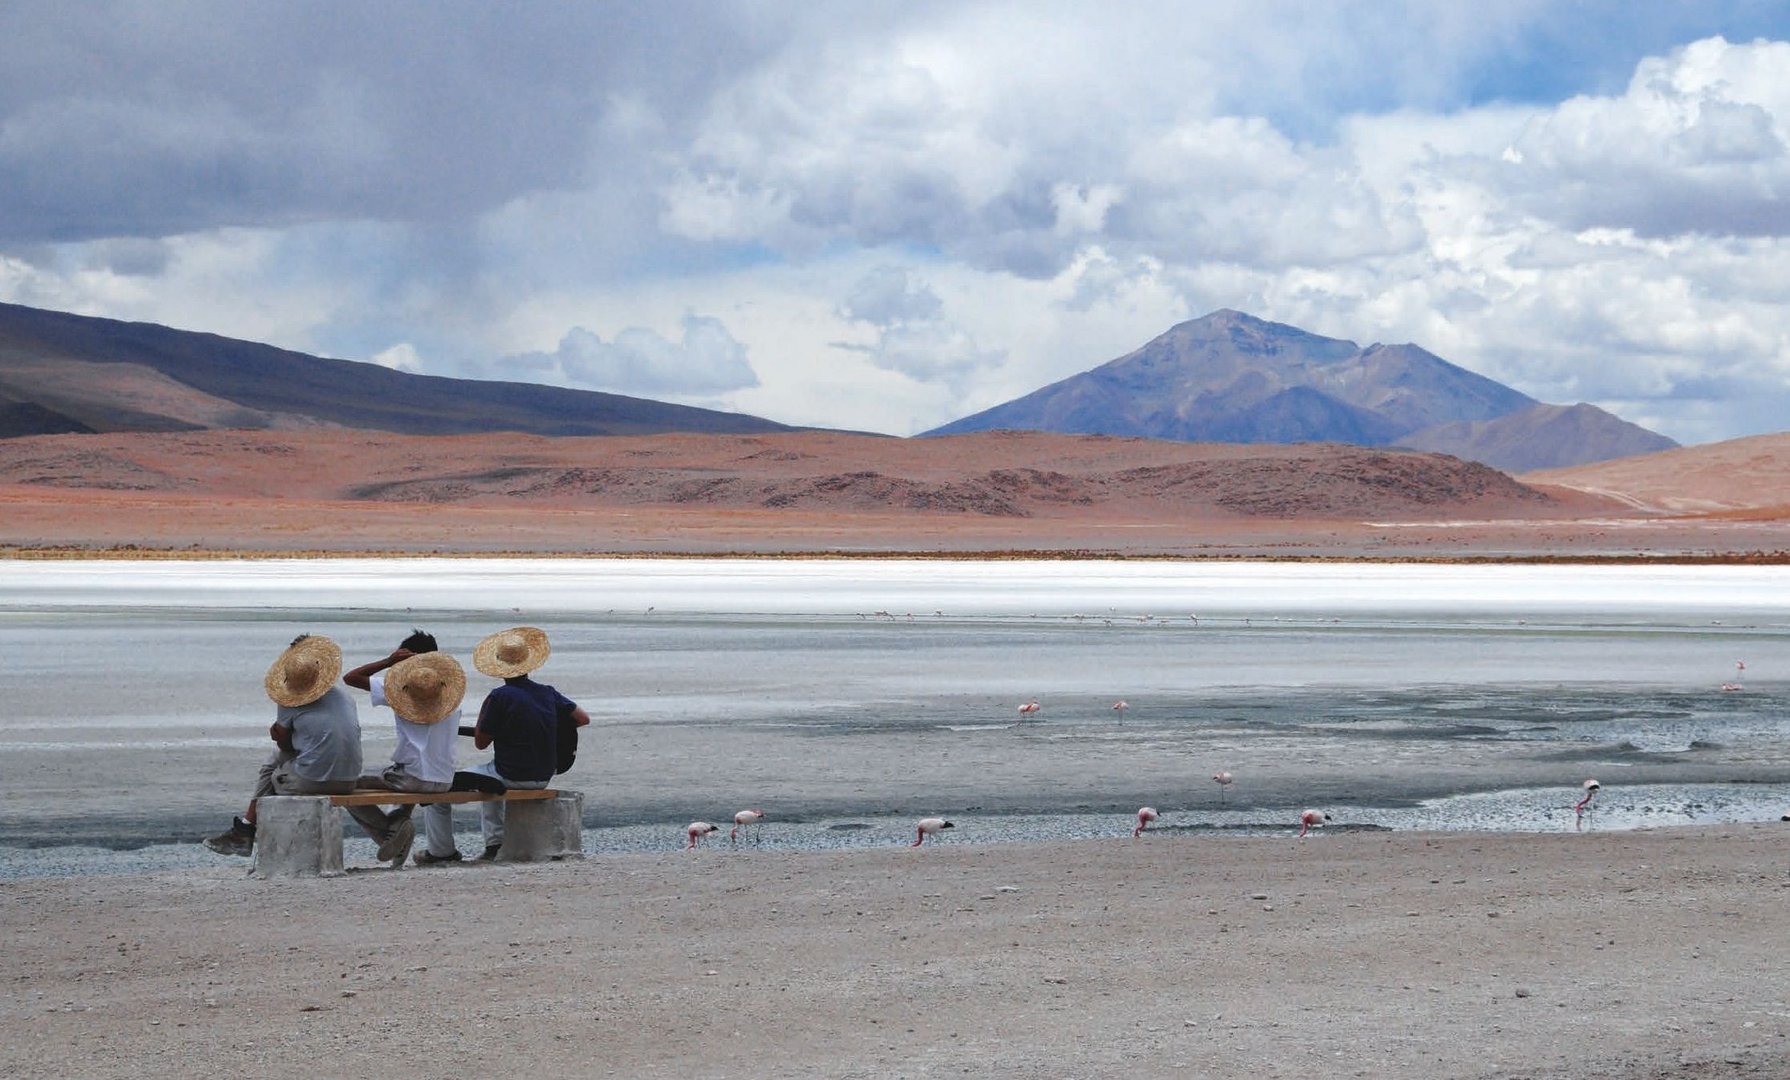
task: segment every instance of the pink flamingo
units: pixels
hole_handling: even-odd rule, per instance
[[[1033,714],[1039,711],[1041,707],[1039,702],[1035,699],[1032,699],[1018,707],[1018,712],[1022,717]]]
[[[1582,826],[1583,815],[1592,810],[1591,806],[1594,796],[1602,787],[1596,779],[1588,779],[1582,784],[1586,795],[1574,806],[1576,818]]]
[[[1124,712],[1129,708],[1128,702],[1122,699],[1115,702],[1112,706],[1111,709],[1119,714],[1119,718],[1122,722]]]
[[[1324,823],[1331,820],[1330,814],[1313,809],[1309,809],[1302,812],[1300,816],[1301,826],[1299,837],[1303,838],[1311,828],[1322,828]]]
[[[919,847],[927,836],[935,835],[942,830],[955,828],[951,821],[938,817],[928,817],[920,820],[916,827],[916,839],[910,846]]]
[[[737,812],[734,816],[734,825],[730,833],[730,841],[737,843],[740,828],[754,826],[761,822],[766,815],[765,811],[758,809],[748,809]],[[753,829],[751,834],[757,839],[757,830]]]
[[[1735,692],[1743,690],[1742,674],[1745,670],[1745,662],[1737,660],[1735,664],[1736,670],[1736,676],[1732,682],[1724,682],[1721,686],[1722,692]]]
[[[1134,839],[1139,837],[1148,824],[1158,819],[1158,813],[1154,808],[1146,806],[1139,809],[1136,814],[1137,824],[1133,834]]]
[[[686,829],[688,840],[687,849],[693,849],[697,847],[701,837],[719,831],[719,826],[703,821],[696,821],[689,824]]]
[[[1212,780],[1219,785],[1221,797],[1221,806],[1225,800],[1225,792],[1229,785],[1233,783],[1233,776],[1231,772],[1227,771],[1221,771],[1213,775]]]

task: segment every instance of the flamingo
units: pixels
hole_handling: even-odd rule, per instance
[[[1158,813],[1154,808],[1146,806],[1139,809],[1136,814],[1137,824],[1133,834],[1134,838],[1139,837],[1148,824],[1158,819]]]
[[[1324,823],[1332,820],[1329,814],[1313,809],[1307,809],[1300,814],[1301,829],[1298,837],[1303,838],[1310,829],[1322,827]]]
[[[1039,711],[1041,707],[1039,702],[1036,699],[1032,699],[1018,707],[1018,713],[1022,716],[1033,714]]]
[[[1733,682],[1724,682],[1721,686],[1722,692],[1737,692],[1743,689],[1742,674],[1745,670],[1745,662],[1736,660],[1735,664],[1736,674]]]
[[[719,826],[703,821],[696,821],[689,824],[686,829],[688,840],[687,849],[693,849],[697,847],[701,837],[719,831]]]
[[[1582,819],[1583,815],[1592,809],[1591,804],[1596,793],[1601,790],[1601,786],[1596,779],[1586,779],[1583,784],[1585,795],[1574,807],[1577,819]]]
[[[1115,702],[1112,706],[1111,709],[1119,714],[1119,718],[1122,722],[1124,711],[1129,708],[1128,702],[1122,699]]]
[[[1221,771],[1213,775],[1212,779],[1220,786],[1221,804],[1224,802],[1226,789],[1233,781],[1233,775],[1228,771]]]
[[[761,822],[766,815],[765,811],[758,809],[748,809],[737,812],[734,816],[734,826],[730,833],[730,841],[737,843],[737,839],[741,828],[753,826]],[[754,828],[752,834],[757,840],[757,832]]]
[[[927,817],[917,822],[916,831],[916,839],[910,846],[920,846],[926,837],[937,833],[945,829],[951,829],[955,827],[951,821],[938,817]]]

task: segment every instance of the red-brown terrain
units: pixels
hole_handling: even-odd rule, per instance
[[[411,436],[337,429],[37,436],[0,441],[0,544],[18,548],[298,551],[721,553],[1065,552],[1146,555],[1326,555],[1382,557],[1781,553],[1790,548],[1790,512],[1781,493],[1790,470],[1790,434],[1691,448],[1520,478],[1447,456],[1328,444],[1236,445],[1006,432],[923,439],[808,433],[562,438],[511,435]]]

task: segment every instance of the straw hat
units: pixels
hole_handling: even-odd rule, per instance
[[[341,674],[342,654],[338,646],[328,638],[318,635],[305,635],[294,641],[271,666],[265,677],[265,687],[269,697],[279,706],[300,707],[317,701],[332,687]]]
[[[535,627],[515,627],[491,635],[479,642],[474,651],[473,664],[478,671],[489,676],[507,678],[523,675],[542,666],[551,654],[546,633]]]
[[[449,655],[438,651],[410,656],[385,672],[384,691],[386,701],[400,719],[419,724],[434,724],[445,718],[461,704],[466,688],[466,677],[461,665]]]

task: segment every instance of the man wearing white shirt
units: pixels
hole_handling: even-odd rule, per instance
[[[465,689],[465,674],[453,658],[439,651],[433,636],[416,629],[387,657],[361,666],[343,675],[345,684],[371,692],[371,705],[393,708],[397,738],[391,763],[379,772],[362,775],[359,787],[416,793],[437,793],[452,790],[461,703]],[[379,845],[378,860],[401,867],[415,840],[415,826],[411,819],[412,806],[405,805],[388,812],[374,806],[349,807],[349,812]],[[427,849],[439,861],[454,861],[459,857],[453,838],[451,805],[431,804],[424,807],[424,826]]]

